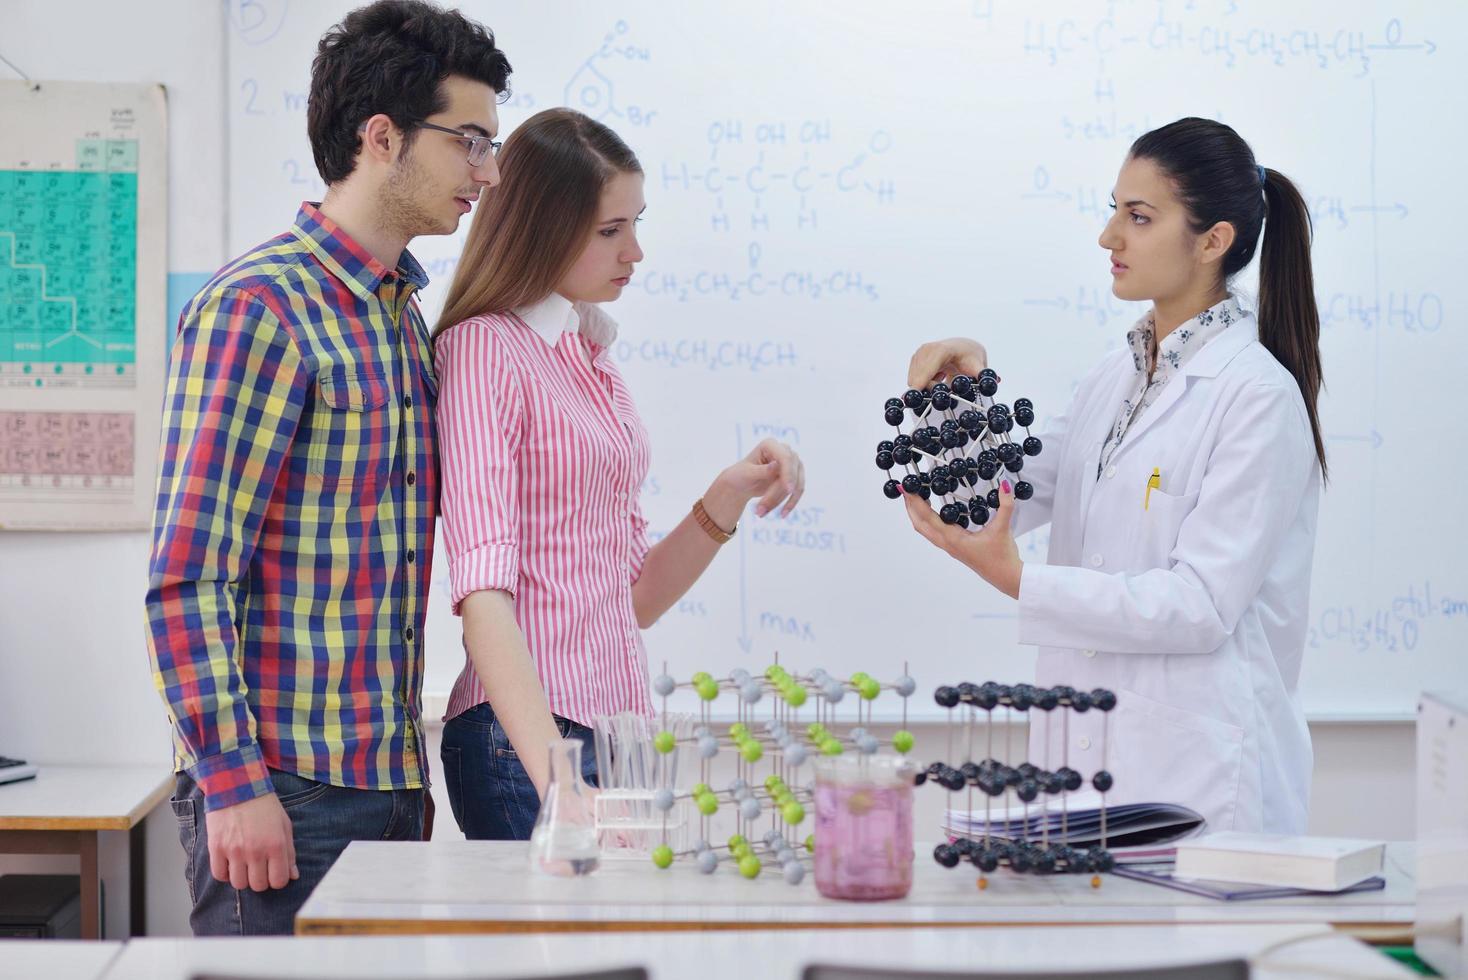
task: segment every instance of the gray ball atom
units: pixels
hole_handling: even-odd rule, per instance
[[[653,686],[656,693],[661,696],[667,696],[672,694],[675,689],[676,684],[673,678],[666,674],[660,674],[654,681]]]
[[[792,885],[798,885],[803,879],[805,872],[804,865],[797,860],[786,861],[782,866],[782,871],[786,882]]]
[[[844,686],[840,681],[833,679],[826,681],[823,687],[823,695],[828,702],[833,705],[838,703],[844,698],[845,692]]]
[[[752,705],[760,701],[763,692],[761,687],[758,682],[751,680],[741,685],[740,690],[740,695],[741,699],[744,703]]]
[[[904,698],[911,696],[916,691],[916,682],[912,677],[905,675],[897,679],[894,686],[897,693]]]
[[[805,745],[797,743],[791,746],[785,754],[785,759],[788,764],[793,767],[800,767],[807,759],[808,751]]]
[[[746,820],[755,820],[759,818],[761,811],[761,807],[759,801],[751,795],[743,799],[740,804],[740,809],[742,817]]]
[[[736,668],[731,671],[730,678],[735,684],[742,684],[751,679],[750,673],[745,668]]]
[[[661,788],[656,791],[653,800],[653,804],[657,810],[665,812],[671,810],[674,804],[674,794],[672,790],[668,788]]]
[[[719,746],[717,740],[711,736],[704,736],[698,739],[698,749],[700,757],[704,759],[711,759],[717,756],[719,751]]]
[[[862,753],[868,755],[873,755],[877,753],[879,749],[879,743],[875,736],[868,735],[863,735],[857,742],[857,746]]]
[[[711,850],[705,850],[698,853],[696,858],[698,870],[703,874],[713,874],[717,868],[719,862],[717,853]]]

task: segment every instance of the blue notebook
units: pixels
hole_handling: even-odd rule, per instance
[[[1228,882],[1192,879],[1186,880],[1174,878],[1170,869],[1146,869],[1141,867],[1119,865],[1111,872],[1118,876],[1154,884],[1206,897],[1227,901],[1308,896],[1324,897],[1384,889],[1386,880],[1381,877],[1369,878],[1339,891],[1332,892],[1273,886],[1262,886]]]

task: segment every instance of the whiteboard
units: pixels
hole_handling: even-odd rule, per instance
[[[469,1],[461,8],[493,28],[514,66],[504,132],[543,107],[566,104],[609,122],[639,154],[646,172],[645,262],[612,313],[622,325],[614,351],[653,436],[653,464],[642,499],[656,536],[673,528],[719,470],[768,434],[796,445],[808,465],[808,496],[787,520],[747,518],[708,573],[645,637],[654,674],[666,660],[675,675],[782,663],[894,678],[907,661],[922,690],[961,679],[1026,680],[1034,650],[1017,645],[1013,604],[916,536],[872,463],[884,398],[902,391],[909,353],[923,340],[964,333],[985,342],[1009,397],[1030,396],[1042,418],[1062,410],[1077,379],[1119,343],[1141,309],[1110,296],[1107,255],[1096,246],[1114,176],[1133,137],[1182,115],[1207,115],[1235,125],[1263,163],[1298,180],[1313,209],[1327,392],[1321,408],[1333,476],[1322,506],[1302,696],[1312,717],[1407,717],[1423,688],[1462,684],[1468,626],[1460,391],[1467,352],[1461,299],[1446,287],[1462,271],[1461,108],[1468,77],[1462,46],[1468,11],[1431,3],[1077,2],[774,3],[692,4]],[[237,253],[284,229],[301,199],[320,199],[303,117],[315,42],[352,4],[235,0],[228,45],[229,241]],[[458,625],[447,609],[447,576],[440,559],[430,614],[427,691],[445,693],[462,663]],[[438,314],[463,235],[411,246],[435,281],[423,297],[430,321]],[[1026,560],[1044,560],[1044,530],[1021,542]],[[940,710],[919,696],[912,710],[930,718]]]

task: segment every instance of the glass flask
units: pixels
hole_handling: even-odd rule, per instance
[[[913,765],[901,757],[849,754],[818,759],[815,788],[814,876],[818,891],[825,897],[863,901],[903,898],[911,889],[913,862]]]
[[[531,835],[529,855],[532,868],[544,873],[566,877],[590,874],[599,867],[600,857],[591,792],[581,776],[583,743],[577,739],[557,739],[549,744],[549,786]]]

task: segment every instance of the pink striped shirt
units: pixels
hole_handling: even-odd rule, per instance
[[[608,355],[617,325],[592,305],[576,305],[554,294],[539,304],[510,313],[471,318],[448,329],[438,338],[435,357],[440,389],[437,411],[442,469],[440,512],[455,614],[465,596],[484,589],[512,593],[515,613],[554,713],[590,726],[596,716],[625,710],[652,714],[646,656],[631,597],[649,546],[638,496],[651,459],[647,433],[624,381]],[[489,700],[468,658],[449,699],[447,719]]]

